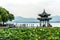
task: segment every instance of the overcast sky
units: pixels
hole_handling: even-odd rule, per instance
[[[14,14],[16,16],[20,16],[28,18],[37,18],[39,13],[42,13],[44,9],[45,9],[47,13],[51,14],[52,16],[56,15],[60,16],[60,0],[0,0],[0,6],[4,7],[5,8],[10,11],[10,13]]]

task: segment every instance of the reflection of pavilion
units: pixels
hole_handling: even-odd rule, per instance
[[[36,18],[40,21],[40,26],[41,28],[43,22],[43,26],[48,26],[49,24],[49,20],[53,19],[51,18],[47,17],[51,15],[49,14],[47,14],[44,9],[43,13],[38,15],[39,17],[40,15],[40,18]]]

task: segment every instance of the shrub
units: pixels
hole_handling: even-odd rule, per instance
[[[60,40],[60,28],[56,27],[54,28],[4,28],[0,29],[0,40]]]

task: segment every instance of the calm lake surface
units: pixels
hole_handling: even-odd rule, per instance
[[[39,23],[14,23],[14,25],[21,26],[19,25],[25,24],[29,26],[34,25],[35,26],[39,26]],[[49,23],[54,27],[60,27],[60,23]]]

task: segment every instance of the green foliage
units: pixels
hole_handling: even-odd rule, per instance
[[[8,14],[3,14],[5,13],[1,14],[1,20],[4,22],[8,21]]]
[[[2,28],[4,29],[0,29],[0,40],[60,40],[60,28]]]
[[[6,23],[8,20],[11,21],[14,19],[14,15],[9,13],[9,11],[4,8],[0,7],[0,22],[3,22],[3,25],[5,21]]]
[[[14,15],[13,14],[9,14],[9,19],[10,21],[14,20]]]

